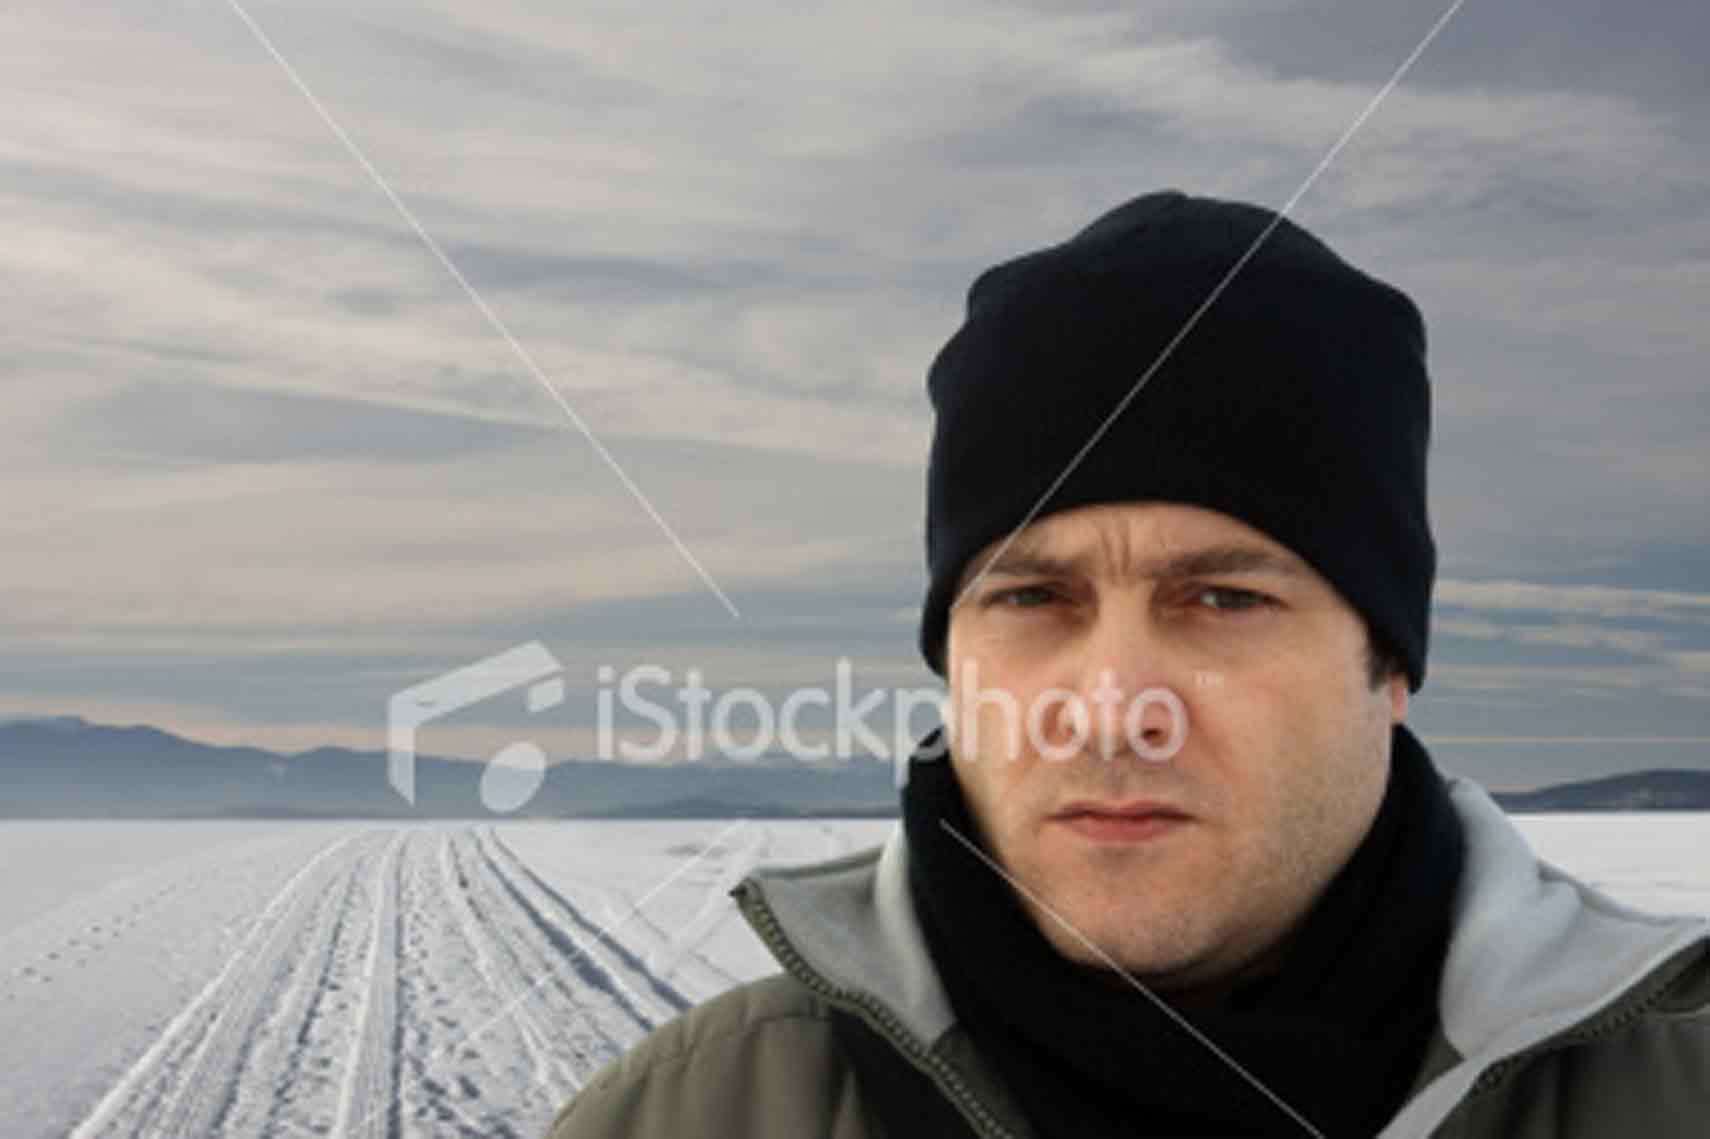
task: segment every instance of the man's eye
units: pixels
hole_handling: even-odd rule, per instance
[[[1209,606],[1214,609],[1229,612],[1240,612],[1261,607],[1268,599],[1263,595],[1252,591],[1230,587],[1206,587],[1196,591],[1194,596],[1196,600],[1209,598],[1214,599]]]
[[[1057,593],[1047,586],[1037,585],[1027,585],[997,591],[988,597],[988,604],[1002,607],[1026,609],[1039,607],[1057,599]]]

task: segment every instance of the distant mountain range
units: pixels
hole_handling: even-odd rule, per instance
[[[386,753],[326,747],[286,754],[258,748],[207,745],[149,726],[105,726],[75,715],[0,720],[0,818],[447,818],[492,817],[480,792],[485,763],[418,755],[415,764],[415,804],[407,803],[388,783]],[[539,788],[512,817],[753,817],[882,816],[894,814],[897,798],[891,766],[885,763],[712,762],[654,765],[566,760],[549,767]]]
[[[150,726],[111,726],[71,715],[0,720],[0,818],[491,818],[480,792],[485,763],[418,755],[415,804],[408,803],[388,784],[386,753],[325,747],[295,753],[202,744]],[[784,760],[653,765],[568,760],[549,767],[539,788],[513,817],[600,817],[625,818],[890,816],[896,814],[897,796],[891,765],[874,761],[813,764]],[[1493,796],[1510,812],[1710,810],[1710,770],[1650,770]]]
[[[1499,792],[1492,795],[1509,812],[1642,811],[1674,810],[1710,811],[1710,771],[1691,769],[1656,769],[1560,784],[1523,792]]]

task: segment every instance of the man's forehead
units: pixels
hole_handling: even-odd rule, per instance
[[[1080,508],[1041,518],[1013,535],[992,542],[971,559],[964,572],[964,584],[981,572],[1004,575],[1038,573],[1068,568],[1150,578],[1224,572],[1260,572],[1293,577],[1315,577],[1315,571],[1291,550],[1236,518],[1205,508],[1169,503],[1123,503]]]

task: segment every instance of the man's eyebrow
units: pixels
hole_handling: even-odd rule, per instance
[[[1228,544],[1192,550],[1123,567],[1124,580],[1166,580],[1231,573],[1264,573],[1285,577],[1305,577],[1305,567],[1296,560],[1253,546]],[[1013,546],[988,563],[984,571],[985,576],[1020,577],[1062,577],[1088,574],[1094,560],[1084,553],[1066,557],[1054,556],[1041,551]]]

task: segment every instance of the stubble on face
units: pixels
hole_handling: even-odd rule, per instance
[[[1289,605],[1272,624],[1251,627],[1250,641],[1264,652],[1224,654],[1217,687],[1186,684],[1187,641],[1160,647],[1127,674],[1177,686],[1190,721],[1188,742],[1168,764],[1147,763],[1134,756],[1043,761],[1023,746],[1010,758],[1001,731],[980,731],[976,748],[954,752],[955,768],[986,847],[1021,885],[1016,897],[1051,943],[1068,959],[1095,966],[1117,965],[1161,990],[1206,991],[1272,963],[1298,922],[1365,836],[1385,790],[1392,719],[1389,695],[1366,685],[1363,663],[1363,626],[1343,602],[1313,612],[1310,601],[1340,601],[1321,579],[1308,590],[1286,594]],[[1047,681],[1086,676],[1088,660],[1071,643],[1041,655],[1038,628],[1022,636],[953,615],[950,632],[951,708],[959,708],[958,665],[978,656],[987,680],[1024,702]],[[1050,818],[1053,811],[1076,797],[1113,802],[1140,796],[1180,807],[1191,819],[1153,842],[1109,845],[1089,843]],[[1089,520],[1095,529],[1139,524],[1138,542],[1150,538],[1172,545],[1258,533],[1219,514],[1174,506]]]

